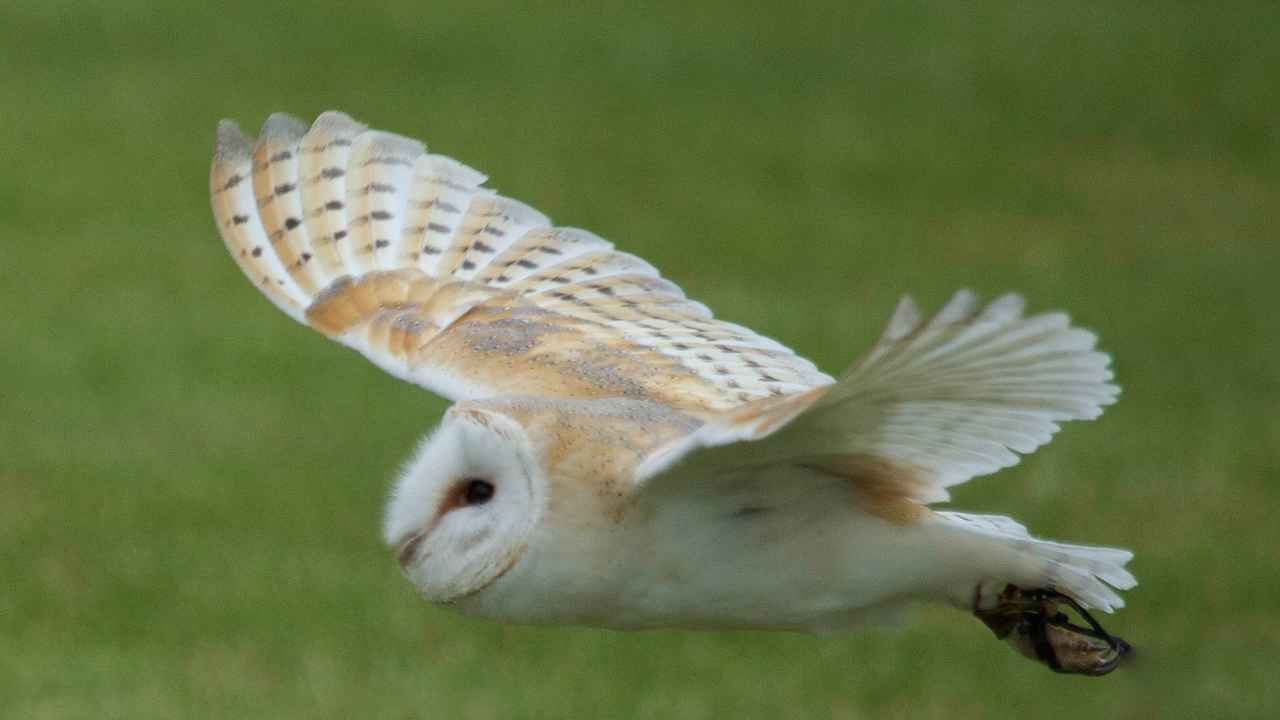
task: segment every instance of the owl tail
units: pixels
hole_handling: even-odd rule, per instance
[[[1134,554],[1124,549],[1067,544],[1033,538],[1022,525],[1007,517],[939,511],[933,515],[954,537],[956,532],[964,550],[978,565],[990,585],[998,590],[1009,583],[1022,587],[1052,589],[1072,598],[1086,607],[1111,612],[1124,606],[1124,601],[1114,589],[1126,590],[1136,586],[1136,579],[1125,567]],[[965,587],[966,601],[981,609],[995,600],[991,597],[973,599],[973,585]]]
[[[1133,553],[1121,549],[1066,544],[1032,538],[1022,525],[1005,516],[935,512],[935,526],[945,531],[964,563],[972,564],[977,572],[950,589],[952,602],[973,612],[994,634],[1021,654],[1057,672],[1100,676],[1113,671],[1132,650],[1127,642],[1109,633],[1088,613],[1088,607],[1110,612],[1125,605],[1117,590],[1135,587],[1136,579],[1125,567]],[[1074,624],[1064,609],[1072,609],[1086,624]]]

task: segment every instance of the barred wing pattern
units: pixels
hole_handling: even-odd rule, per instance
[[[285,114],[271,116],[254,142],[229,121],[220,122],[211,176],[213,213],[225,242],[247,276],[284,313],[357,350],[389,372],[456,401],[516,393],[570,398],[627,397],[660,401],[693,412],[721,411],[763,398],[784,395],[831,383],[833,379],[787,348],[744,327],[719,320],[640,258],[615,250],[610,243],[584,230],[555,227],[538,211],[483,187],[486,176],[448,157],[428,153],[421,142],[369,128],[338,112],[325,112],[309,128]]]

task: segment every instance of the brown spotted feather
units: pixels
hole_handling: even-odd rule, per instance
[[[273,115],[265,124],[253,153],[253,186],[260,217],[276,255],[302,291],[312,295],[322,289],[327,276],[307,260],[312,254],[298,180],[299,142],[306,132],[306,126],[286,115]]]
[[[253,144],[234,124],[224,121],[218,127],[218,142],[210,178],[212,207],[220,231],[228,249],[248,278],[276,305],[294,318],[300,318],[310,299],[310,294],[300,288],[284,266],[272,246],[263,218],[259,213],[253,178],[254,156]]]

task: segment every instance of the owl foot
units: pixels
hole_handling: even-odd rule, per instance
[[[1110,634],[1075,600],[1056,591],[1045,589],[1027,590],[1009,584],[1001,594],[997,605],[989,610],[976,609],[973,614],[990,628],[998,638],[1006,641],[1021,654],[1044,664],[1056,672],[1099,676],[1111,673],[1133,649],[1126,641]],[[1085,627],[1072,623],[1067,615],[1059,609],[1059,604],[1069,605],[1090,627]]]

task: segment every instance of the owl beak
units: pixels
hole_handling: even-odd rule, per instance
[[[425,536],[426,532],[421,532],[411,536],[400,544],[398,552],[398,561],[402,571],[407,573],[417,558],[417,552],[420,545]]]

